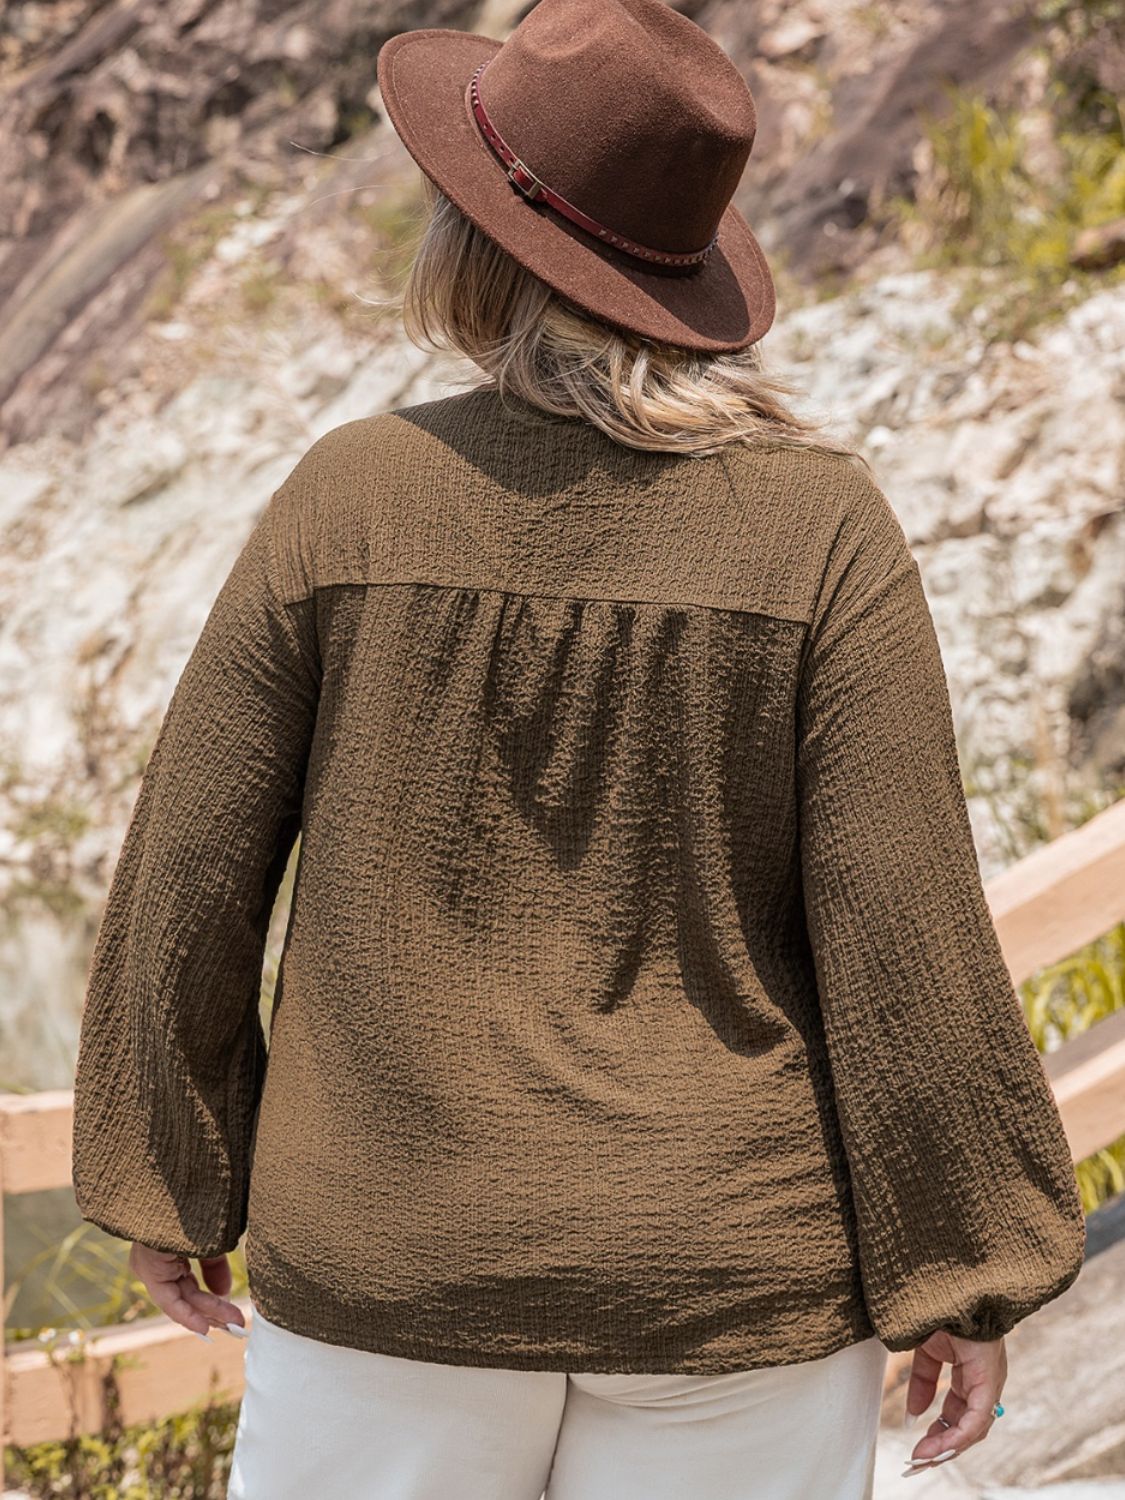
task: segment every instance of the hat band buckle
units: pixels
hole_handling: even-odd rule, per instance
[[[522,161],[517,158],[508,169],[506,174],[509,180],[530,200],[543,196],[545,185],[530,170]],[[520,181],[520,173],[527,179],[527,183]]]
[[[486,59],[473,73],[466,91],[474,119],[483,138],[494,155],[506,169],[506,177],[526,200],[543,202],[588,232],[634,258],[665,265],[689,268],[706,260],[718,241],[718,230],[703,249],[687,253],[665,252],[645,246],[613,231],[582,211],[536,176],[501,137],[481,100],[478,81],[488,64]]]

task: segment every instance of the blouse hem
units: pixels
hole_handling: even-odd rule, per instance
[[[622,1344],[610,1350],[604,1335],[584,1345],[572,1339],[539,1339],[516,1328],[481,1333],[481,1323],[466,1309],[464,1337],[430,1342],[411,1330],[412,1310],[404,1304],[396,1305],[395,1328],[385,1318],[378,1320],[360,1303],[343,1300],[324,1287],[312,1296],[306,1283],[298,1300],[289,1295],[283,1282],[272,1279],[262,1257],[252,1261],[253,1247],[248,1247],[247,1266],[251,1311],[261,1310],[269,1321],[293,1333],[322,1342],[385,1355],[447,1365],[574,1373],[665,1374],[715,1375],[815,1360],[877,1335],[862,1302],[814,1303],[802,1315],[791,1307],[784,1329],[729,1328],[690,1351],[681,1347],[684,1335],[674,1329],[654,1329],[628,1346]],[[793,1323],[802,1323],[802,1338],[792,1338]]]

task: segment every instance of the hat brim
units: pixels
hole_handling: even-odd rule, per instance
[[[727,352],[746,347],[762,337],[773,323],[776,293],[765,255],[741,213],[729,203],[720,222],[717,242],[707,261],[687,274],[667,275],[631,263],[545,204],[527,199],[512,185],[502,163],[482,137],[465,95],[473,71],[502,47],[500,40],[440,27],[401,32],[384,43],[377,57],[377,78],[384,107],[403,145],[423,172],[462,213],[515,260],[572,303],[596,317],[654,340],[707,352]]]

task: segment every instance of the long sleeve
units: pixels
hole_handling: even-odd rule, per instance
[[[270,497],[221,588],[176,685],[147,764],[114,872],[88,972],[75,1076],[72,1182],[81,1216],[117,1236],[193,1257],[222,1254],[235,1247],[245,1227],[251,1143],[267,1053],[259,1012],[262,963],[272,906],[300,825],[305,770],[318,706],[320,669],[312,598],[284,600],[280,584],[291,541],[281,522],[283,489]]]
[[[859,475],[838,525],[805,645],[798,695],[798,783],[800,840],[806,913],[837,1106],[853,1189],[864,1296],[877,1334],[891,1351],[912,1348],[938,1329],[976,1340],[996,1339],[1076,1280],[1086,1250],[1084,1213],[1061,1119],[1004,960],[983,889],[961,778],[947,681],[920,574],[895,513],[876,485]]]

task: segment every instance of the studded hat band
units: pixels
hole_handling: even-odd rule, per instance
[[[501,137],[491,120],[480,98],[478,80],[488,61],[476,68],[469,85],[469,96],[473,114],[484,138],[502,163],[508,168],[507,177],[528,200],[544,202],[582,228],[624,252],[639,259],[671,266],[691,266],[703,262],[713,249],[718,237],[717,233],[702,250],[688,253],[665,252],[642,245],[608,228],[583,212],[533,174]]]

